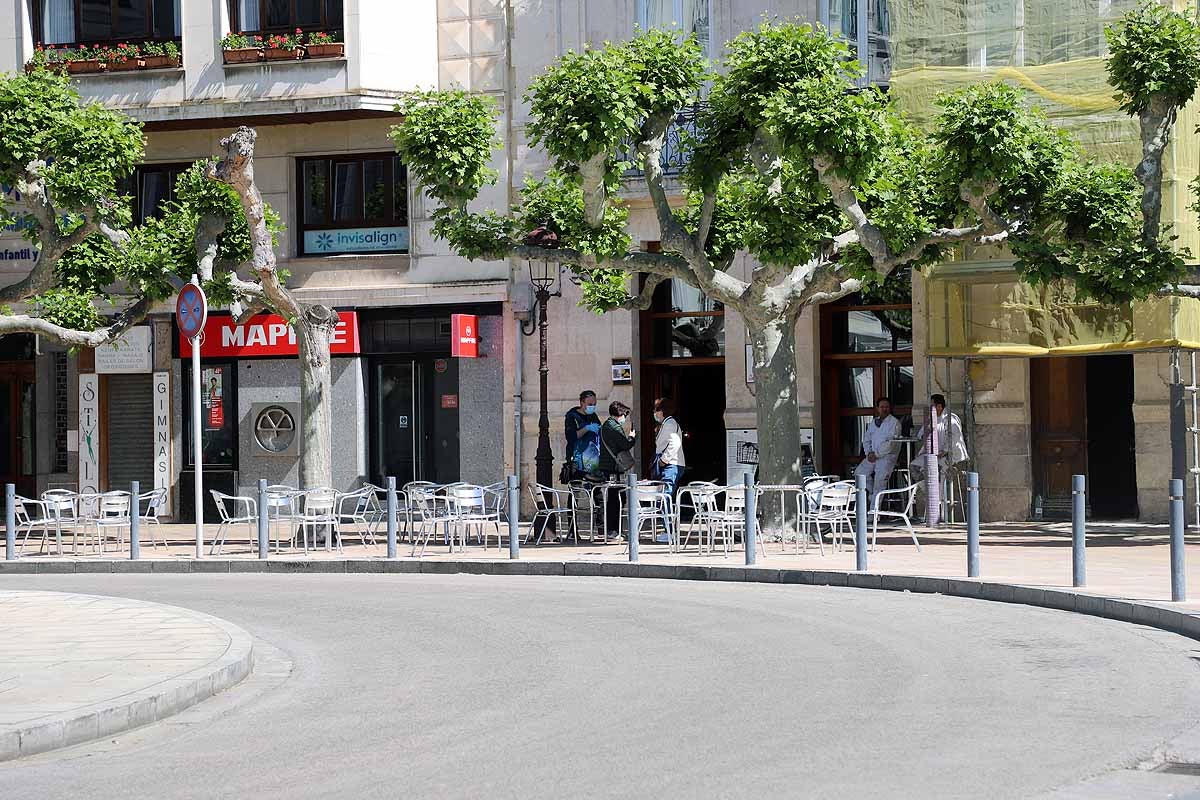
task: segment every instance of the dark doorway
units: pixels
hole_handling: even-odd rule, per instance
[[[35,380],[34,363],[30,362],[0,363],[0,484],[14,483],[18,494],[31,497],[36,491],[35,445]],[[0,507],[4,503],[0,497]]]
[[[1087,359],[1082,357],[1049,357],[1030,359],[1030,385],[1035,517],[1039,506],[1045,519],[1069,519],[1071,508],[1072,475],[1087,473],[1088,466]]]
[[[1117,354],[1086,357],[1088,497],[1091,517],[1098,519],[1136,519],[1138,515],[1133,406],[1134,396],[1134,370],[1133,355]]]
[[[645,368],[643,403],[646,413],[639,435],[642,446],[643,464],[650,465],[654,456],[654,439],[653,400],[657,397],[667,397],[675,400],[676,410],[675,417],[683,430],[685,459],[687,467],[683,482],[699,481],[726,482],[725,443],[725,369],[723,364],[715,365],[651,365]]]
[[[370,392],[372,436],[371,440],[372,480],[381,486],[388,477],[395,477],[399,486],[414,481],[451,482],[459,480],[458,362],[452,358],[419,357],[378,359],[373,361]]]

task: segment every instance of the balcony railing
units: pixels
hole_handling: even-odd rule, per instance
[[[679,175],[691,159],[691,147],[687,140],[696,138],[698,130],[697,126],[699,113],[703,108],[700,104],[679,111],[667,130],[663,148],[660,158],[660,165],[665,175]],[[631,141],[624,147],[620,156],[621,160],[630,162],[634,165],[624,173],[625,177],[639,177],[644,175],[644,171],[638,164],[638,157],[635,143]]]

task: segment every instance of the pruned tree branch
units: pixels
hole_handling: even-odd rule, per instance
[[[96,348],[110,343],[118,339],[128,329],[144,320],[152,306],[152,301],[144,296],[121,312],[117,316],[108,326],[92,331],[79,331],[57,325],[45,319],[26,315],[0,315],[0,337],[16,333],[30,333],[40,335],[58,343],[72,347]]]
[[[622,307],[628,310],[644,311],[651,307],[656,289],[666,278],[660,275],[648,274],[639,293],[625,302]],[[638,277],[635,273],[634,280]]]

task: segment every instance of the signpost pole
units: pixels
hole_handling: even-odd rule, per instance
[[[203,488],[201,396],[200,335],[191,338],[192,360],[192,394],[193,450],[195,470],[194,475],[194,496],[196,548],[195,556],[198,560],[203,557],[204,532],[203,527]]]

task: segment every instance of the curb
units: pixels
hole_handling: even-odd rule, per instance
[[[1153,627],[1200,641],[1200,612],[1180,611],[1157,603],[1120,599],[1078,592],[1070,589],[983,581],[976,579],[778,568],[584,561],[436,560],[376,558],[313,561],[229,559],[158,561],[0,561],[0,574],[148,573],[382,573],[515,575],[613,577],[679,580],[797,584],[936,594],[1062,610]],[[4,751],[0,745],[0,761]]]
[[[230,639],[229,646],[221,657],[203,666],[138,691],[124,694],[119,697],[40,719],[36,724],[26,727],[0,731],[0,762],[7,761],[91,741],[143,726],[176,714],[240,682],[251,672],[253,664],[253,639],[241,628],[220,618],[188,609],[151,602],[131,601],[141,605],[161,607],[221,629]]]

